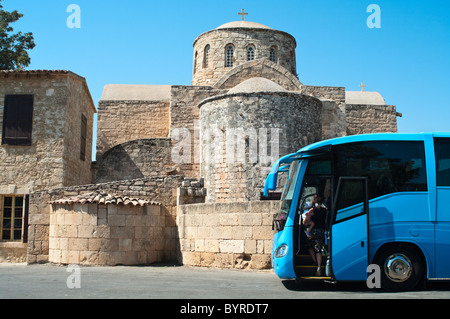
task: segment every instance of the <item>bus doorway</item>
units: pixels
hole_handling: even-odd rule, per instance
[[[305,177],[301,192],[296,222],[296,252],[294,262],[295,273],[298,279],[303,280],[318,280],[331,279],[329,273],[326,269],[326,264],[329,257],[329,229],[331,213],[332,193],[332,179],[331,175],[322,175],[313,173],[321,173],[317,169],[317,161],[311,161]]]

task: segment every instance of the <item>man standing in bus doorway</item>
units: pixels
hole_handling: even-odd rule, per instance
[[[307,238],[308,249],[311,256],[313,260],[315,265],[317,264],[316,276],[321,276],[322,251],[324,244],[324,236],[326,224],[326,219],[327,211],[325,207],[323,207],[323,200],[321,196],[316,194],[312,203],[313,207],[311,209],[313,213],[310,220],[314,223],[314,227],[311,232]]]

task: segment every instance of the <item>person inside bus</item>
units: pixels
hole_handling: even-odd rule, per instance
[[[311,216],[311,220],[314,224],[314,227],[311,232],[310,236],[307,237],[308,250],[314,262],[317,266],[316,276],[321,276],[322,250],[324,246],[325,238],[325,231],[326,223],[327,209],[322,206],[322,197],[319,195],[314,197],[312,210],[314,214]]]
[[[303,225],[305,228],[305,232],[308,238],[309,237],[311,236],[312,229],[314,228],[315,224],[311,219],[311,218],[314,213],[313,211],[313,207],[312,203],[308,202],[305,205],[305,209],[303,215],[302,213]]]

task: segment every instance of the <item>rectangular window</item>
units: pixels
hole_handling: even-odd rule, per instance
[[[434,140],[435,144],[435,149],[437,177],[437,186],[450,186],[450,138],[437,138]]]
[[[1,202],[0,228],[1,232],[1,241],[22,241],[23,225],[23,219],[25,202],[23,196],[0,196]]]
[[[364,205],[366,193],[365,183],[365,179],[343,179],[340,184],[339,192],[336,205],[336,212],[337,210],[336,220],[337,222],[346,219],[351,218],[364,213]]]
[[[85,161],[86,151],[86,146],[87,128],[87,119],[82,113],[81,118],[81,135],[80,154],[80,160]]]
[[[3,123],[2,140],[2,144],[7,145],[11,145],[30,146],[32,141],[31,139],[32,131],[33,109],[33,95],[6,95],[5,98]]]
[[[336,164],[338,176],[368,177],[369,195],[369,199],[371,199],[395,192],[420,191],[427,191],[427,180],[425,159],[424,142],[377,141],[369,142],[354,143],[336,146]]]

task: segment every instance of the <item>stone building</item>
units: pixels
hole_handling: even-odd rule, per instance
[[[146,264],[159,261],[177,261],[190,265],[247,268],[265,268],[270,266],[271,228],[272,215],[277,206],[278,201],[260,200],[267,171],[279,157],[296,151],[307,144],[333,137],[372,132],[397,132],[397,114],[395,106],[387,105],[377,92],[349,92],[343,87],[304,85],[299,79],[295,54],[297,42],[290,34],[253,22],[239,21],[228,23],[200,35],[193,43],[193,76],[191,85],[106,85],[98,105],[96,161],[90,170],[88,166],[78,167],[78,180],[72,175],[76,162],[67,160],[65,155],[53,155],[42,163],[62,170],[48,176],[56,180],[30,189],[30,234],[28,242],[28,263],[43,262],[93,264]],[[68,81],[80,78],[70,73],[46,72],[45,77],[55,87],[60,76]],[[35,89],[47,97],[55,95],[58,89],[39,84]],[[68,118],[62,109],[57,121],[64,131],[65,123],[78,119],[76,114]],[[59,142],[63,150],[80,145],[62,138]],[[22,186],[10,177],[2,182],[9,191],[12,184]],[[130,203],[143,203],[132,207],[122,207],[125,202],[116,200],[126,197]],[[68,90],[64,98],[68,101],[81,92]],[[36,185],[37,181],[26,174],[19,179]],[[92,112],[85,115],[90,129]],[[5,83],[15,86],[10,74]],[[18,72],[18,76],[27,78],[32,75]],[[40,167],[40,158],[33,167]]]
[[[0,234],[0,259],[9,257],[15,260],[26,260],[26,238],[39,231],[32,225],[34,216],[27,219],[29,194],[35,191],[58,187],[77,185],[91,182],[91,163],[93,118],[96,110],[86,83],[85,79],[69,71],[39,71],[0,71],[0,119],[1,133],[0,160],[1,165],[0,184]]]

